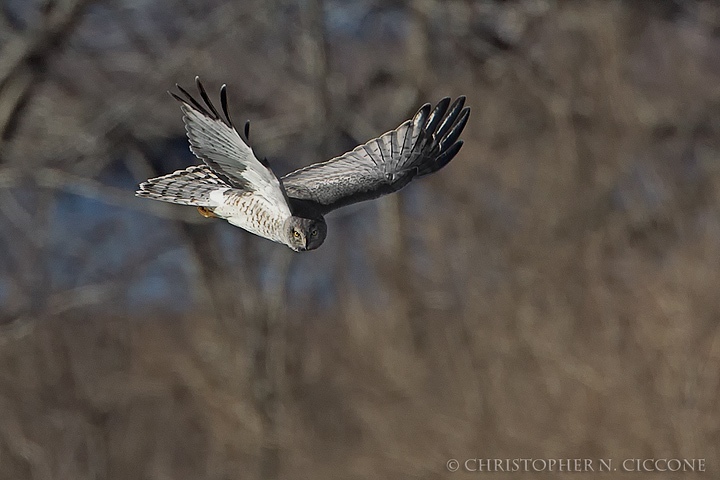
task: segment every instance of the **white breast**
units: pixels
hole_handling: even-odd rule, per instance
[[[290,215],[289,209],[283,204],[284,208],[278,208],[264,197],[254,192],[244,192],[233,189],[223,189],[211,193],[210,198],[218,204],[213,213],[225,219],[230,223],[257,235],[284,244],[283,226],[285,221]]]

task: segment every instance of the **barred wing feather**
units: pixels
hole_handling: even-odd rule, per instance
[[[415,177],[435,172],[447,164],[459,151],[463,143],[458,139],[469,118],[470,107],[463,108],[465,97],[460,97],[450,106],[450,98],[443,98],[432,111],[429,104],[424,105],[411,120],[407,120],[396,129],[388,132],[338,157],[302,168],[288,174],[280,179],[292,205],[306,203],[323,214],[342,206],[378,197],[399,190]]]

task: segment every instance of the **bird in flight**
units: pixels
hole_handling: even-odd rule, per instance
[[[257,235],[288,246],[295,251],[306,251],[318,248],[326,238],[327,228],[323,215],[340,207],[398,191],[414,178],[434,173],[449,163],[456,155],[464,143],[459,137],[469,118],[470,108],[464,107],[465,97],[461,96],[450,105],[450,98],[443,98],[433,110],[430,104],[423,105],[413,117],[396,128],[338,157],[301,168],[279,178],[274,174],[267,160],[258,159],[248,144],[249,123],[245,125],[244,140],[233,124],[228,113],[226,86],[222,86],[220,92],[222,116],[210,100],[197,76],[196,84],[202,103],[177,84],[178,92],[170,94],[180,102],[191,151],[204,163],[142,182],[135,195],[172,203],[195,206],[205,217],[217,217]]]

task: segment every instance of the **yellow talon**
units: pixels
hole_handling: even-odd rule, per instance
[[[217,217],[212,210],[206,207],[200,206],[201,207],[197,207],[198,212],[204,217],[209,218],[217,218]]]

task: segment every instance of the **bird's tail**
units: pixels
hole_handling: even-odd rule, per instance
[[[148,180],[140,184],[139,189],[136,193],[137,196],[149,198],[172,203],[202,207],[213,207],[218,205],[209,198],[212,191],[229,187],[205,165],[197,165],[176,171],[170,174]]]

